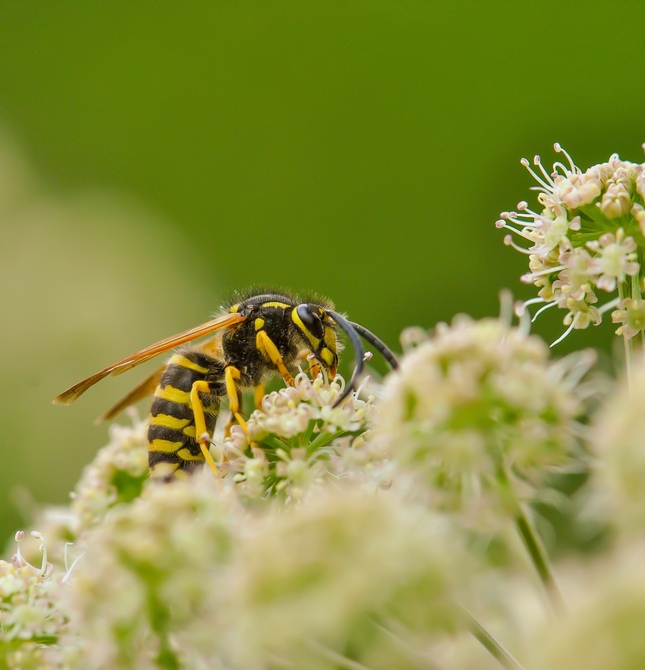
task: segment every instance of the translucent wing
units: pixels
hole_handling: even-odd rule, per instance
[[[238,313],[228,313],[205,323],[155,343],[77,383],[62,393],[53,400],[53,404],[63,404],[68,405],[73,402],[89,388],[109,375],[118,375],[143,363],[170,349],[216,331],[241,323],[246,317]]]
[[[102,415],[96,419],[96,423],[111,420],[122,411],[142,399],[154,393],[155,390],[158,385],[167,366],[164,364],[141,382],[124,397]]]
[[[142,399],[153,394],[160,381],[163,374],[167,366],[165,364],[152,373],[141,382],[125,396],[96,420],[96,423],[111,420],[122,411]],[[215,357],[220,356],[222,352],[221,347],[221,338],[217,336],[195,346],[195,349]]]

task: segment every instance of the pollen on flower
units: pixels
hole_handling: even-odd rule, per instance
[[[559,144],[554,144],[555,151],[564,155],[566,162],[555,162],[550,173],[545,169],[539,156],[534,157],[533,168],[527,158],[520,161],[536,181],[538,208],[533,211],[525,201],[518,203],[517,211],[502,213],[495,226],[509,230],[504,243],[529,256],[529,272],[520,277],[523,282],[533,284],[539,289],[538,298],[527,301],[526,306],[542,303],[565,310],[564,323],[568,328],[554,344],[561,341],[574,329],[583,329],[600,323],[603,315],[625,297],[640,298],[639,281],[631,282],[632,277],[644,278],[640,260],[645,252],[645,210],[644,206],[645,182],[644,165],[622,160],[614,153],[606,163],[596,165],[583,172]],[[600,294],[620,293],[596,307]],[[512,240],[513,236],[519,239],[519,244]]]

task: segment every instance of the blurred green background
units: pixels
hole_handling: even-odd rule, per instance
[[[401,328],[411,324],[431,325],[463,311],[478,317],[497,313],[499,288],[510,287],[519,298],[535,295],[518,281],[527,260],[503,245],[503,234],[493,226],[500,212],[527,198],[532,181],[518,160],[539,152],[550,166],[554,140],[563,144],[583,169],[616,153],[640,162],[645,138],[642,33],[645,9],[636,3],[488,2],[339,1],[73,2],[0,2],[0,191],[1,393],[0,540],[21,525],[30,506],[25,489],[37,503],[64,502],[84,466],[107,440],[106,428],[93,426],[93,419],[142,377],[144,371],[101,383],[71,408],[52,407],[51,398],[75,381],[153,341],[206,320],[229,291],[257,284],[312,290],[330,296],[341,309],[395,346]],[[613,327],[608,323],[593,331],[577,332],[555,350],[560,353],[592,344],[610,352]],[[561,313],[549,312],[533,329],[551,341],[562,331]]]

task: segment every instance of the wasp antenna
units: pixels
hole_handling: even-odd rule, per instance
[[[333,407],[337,406],[356,389],[356,381],[362,372],[364,364],[364,350],[360,339],[357,332],[346,318],[332,310],[326,310],[342,330],[346,333],[354,348],[356,364],[351,378],[340,397],[334,403]]]
[[[384,342],[373,333],[358,323],[349,321],[349,324],[370,344],[384,357],[393,370],[398,368],[398,361],[395,355]]]

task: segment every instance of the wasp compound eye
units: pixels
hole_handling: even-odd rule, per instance
[[[322,340],[324,334],[323,325],[319,315],[316,313],[311,311],[308,304],[301,304],[296,308],[296,312],[302,323],[316,339]]]

